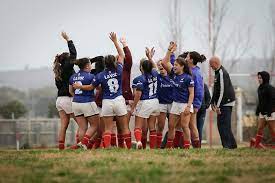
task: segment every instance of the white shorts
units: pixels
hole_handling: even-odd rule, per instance
[[[57,97],[56,103],[56,107],[58,111],[63,111],[61,110],[65,111],[66,114],[71,114],[73,113],[72,106],[72,99],[73,99],[72,97],[64,96],[59,96],[61,97]]]
[[[133,103],[133,100],[128,100],[128,104],[126,105],[127,109],[127,112],[130,112],[131,110],[131,106]],[[130,105],[130,104],[131,104],[131,105]]]
[[[98,107],[99,115],[100,117],[104,117],[102,115],[102,108],[100,107]]]
[[[84,115],[84,117],[88,117],[99,114],[99,113],[96,103],[94,102],[80,103],[72,102],[72,106],[75,117],[76,116]]]
[[[263,118],[267,121],[275,121],[275,112],[273,112],[272,114],[271,112],[271,117],[269,117],[266,115],[262,115],[260,112],[259,117],[260,118],[262,119]]]
[[[159,104],[159,109],[161,113],[165,113],[169,114],[171,110],[172,104]]]
[[[122,116],[127,114],[127,108],[125,102],[125,98],[124,100],[123,96],[119,96],[114,99],[103,99],[102,104],[102,111],[101,115],[104,116],[109,116],[107,117],[114,116]]]
[[[140,100],[137,105],[136,108],[136,110],[135,115],[139,117],[146,118],[146,119],[150,117],[151,116],[158,116],[160,114],[159,107],[159,103],[158,99],[151,99],[147,100]]]
[[[184,112],[186,107],[187,107],[188,104],[186,103],[182,103],[174,102],[173,101],[172,106],[170,113],[172,114],[179,115],[183,112]],[[192,113],[194,112],[193,107],[193,105],[191,105],[190,110],[191,114]]]

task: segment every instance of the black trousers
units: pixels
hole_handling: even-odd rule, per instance
[[[234,137],[232,132],[231,125],[231,121],[232,107],[228,106],[224,106],[220,107],[221,114],[217,115],[217,123],[218,129],[220,136],[223,148],[225,148],[232,149],[237,148],[237,145]]]

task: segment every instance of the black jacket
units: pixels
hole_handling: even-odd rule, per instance
[[[263,82],[259,87],[258,90],[258,98],[259,102],[257,108],[256,115],[259,115],[260,112],[263,115],[267,115],[270,117],[272,112],[275,112],[275,88],[269,84],[270,75],[267,72],[263,71],[264,72],[260,72],[257,74],[262,76]]]
[[[215,77],[214,84],[213,95],[211,100],[211,104],[215,104],[218,108],[219,107],[224,105],[235,101],[235,93],[230,77],[228,73],[222,65],[216,72],[215,70]]]
[[[76,59],[77,55],[77,53],[75,47],[73,43],[74,42],[70,40],[69,42],[68,40],[68,46],[70,54],[68,58],[65,59],[63,63],[61,63],[61,76],[62,80],[56,80],[55,78],[55,83],[58,90],[58,96],[71,96],[69,92],[69,80],[71,75],[75,73],[74,68],[73,60]]]
[[[205,110],[209,108],[211,100],[211,96],[207,85],[205,83],[204,85],[204,96],[201,107],[199,110]]]

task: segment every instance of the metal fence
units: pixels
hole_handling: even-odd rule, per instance
[[[4,119],[0,119],[0,147],[11,148],[16,148],[17,142],[20,148],[41,147],[53,147],[57,145],[58,139],[58,130],[60,126],[60,119],[18,119],[14,120]],[[75,137],[77,125],[72,119],[67,130],[66,137],[66,143],[71,144],[75,143]]]

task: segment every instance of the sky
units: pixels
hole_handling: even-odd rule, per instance
[[[60,31],[66,31],[75,44],[78,52],[78,57],[93,57],[98,55],[115,54],[115,50],[107,34],[112,31],[117,32],[118,36],[125,36],[132,51],[134,62],[138,63],[141,58],[144,57],[144,50],[145,46],[156,46],[156,59],[161,57],[165,54],[159,45],[168,45],[170,40],[165,39],[167,26],[168,7],[171,1],[167,0],[102,0],[98,1],[92,0],[26,0],[22,1],[18,0],[1,0],[0,13],[0,70],[19,70],[27,67],[30,68],[51,67],[54,58],[56,54],[67,51],[67,46],[65,41],[60,37]],[[251,24],[253,28],[251,41],[252,49],[244,56],[249,57],[253,56],[260,57],[262,53],[262,43],[268,39],[267,33],[270,28],[270,23],[268,15],[270,0],[231,0],[228,13],[222,34],[227,34],[237,23],[241,25]],[[207,30],[206,24],[207,20],[207,0],[181,0],[182,11],[181,15],[184,22],[184,50],[196,50],[207,55],[209,54],[208,47],[202,43],[199,33]]]

